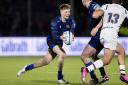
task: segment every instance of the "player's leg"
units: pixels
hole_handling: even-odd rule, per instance
[[[58,77],[57,75],[58,79],[58,83],[66,83],[64,84],[70,83],[68,81],[64,80],[62,70],[63,72],[63,68],[64,62],[65,52],[62,48],[61,46],[56,45],[53,49],[53,50],[58,56]]]
[[[89,71],[90,74],[90,72],[96,70],[94,69],[100,68],[104,66],[109,64],[110,63],[115,52],[114,50],[111,50],[107,48],[105,48],[104,53],[103,59],[100,59],[96,61],[92,64],[87,67],[84,67],[83,69],[85,77],[84,75],[85,79],[86,78]]]
[[[49,48],[49,50],[46,55],[47,56],[45,56],[37,61],[35,63],[24,66],[21,70],[18,71],[17,76],[19,76],[24,73],[24,72],[29,71],[35,68],[41,67],[47,65],[53,60],[56,55],[57,54],[53,54],[51,50]],[[52,56],[54,55],[54,57]]]
[[[92,47],[92,46],[88,44],[84,49],[81,56],[81,60],[82,60],[86,67],[92,64],[91,56],[96,53],[96,49]],[[98,80],[93,70],[91,73],[90,71],[90,75],[93,81],[97,80],[96,81],[97,84],[98,82]],[[83,69],[84,70],[82,67],[81,72],[82,72],[81,77],[81,78],[84,83],[84,75],[85,77],[84,73]]]
[[[120,80],[128,84],[128,77],[125,72],[125,51],[123,47],[118,43],[117,45],[117,49],[116,52],[118,55],[118,60],[119,66],[120,76]]]
[[[94,35],[89,43],[90,45],[96,49],[96,53],[92,55],[92,59],[95,61],[99,59],[97,55],[99,54],[99,53],[103,48],[103,46],[100,41],[99,36],[100,38],[100,33],[98,31],[95,36]],[[102,80],[103,81],[105,82],[105,81],[109,80],[109,79],[106,74],[104,67],[103,67],[99,68],[99,69],[101,76],[102,76],[100,81],[99,82],[100,84]],[[103,83],[103,82],[102,82],[102,83]]]
[[[99,39],[100,33],[98,32],[95,37],[94,35],[89,42],[88,44],[83,51],[81,58],[82,57],[89,58],[84,60],[90,60],[91,62],[90,58],[87,57],[91,57],[94,61],[99,59],[97,56],[102,49],[103,49],[103,45],[101,44]],[[100,81],[103,81],[101,83],[105,82],[106,81],[110,79],[106,76],[106,74],[104,68],[105,67],[103,67],[99,68],[99,69],[102,77]],[[94,72],[92,71],[91,75],[92,74],[91,78],[93,79],[91,81],[94,81],[95,76],[94,79],[93,76]],[[86,63],[86,61],[82,61],[85,63]],[[83,59],[82,58],[82,60],[83,60]],[[97,79],[96,78],[96,80],[97,80]]]
[[[52,51],[49,50],[46,55],[47,56],[45,56],[37,61],[35,63],[24,66],[17,74],[17,76],[19,76],[23,73],[27,71],[31,70],[35,68],[41,67],[49,64],[54,58],[52,55],[56,55],[50,52]]]
[[[99,68],[99,69],[101,76],[99,80],[99,84],[101,84],[109,80],[108,76],[106,74],[104,67],[103,67]],[[100,50],[99,52],[97,48],[97,51],[95,55],[93,55],[92,59],[95,61],[99,59],[97,56],[98,53],[99,55]],[[91,79],[91,81],[92,81],[92,80]]]
[[[99,39],[98,38],[96,42],[95,40],[96,44],[96,47],[95,45],[96,53],[92,56],[94,57],[92,57],[94,61],[98,60],[99,58],[97,56],[102,49],[103,49],[103,45],[101,43]],[[99,84],[103,83],[109,80],[108,76],[106,74],[104,67],[103,67],[99,68],[99,69],[101,76],[100,81],[99,79]]]
[[[88,71],[86,72],[90,72],[98,68],[100,68],[106,65],[110,64],[111,61],[113,56],[115,53],[115,51],[113,50],[111,50],[107,48],[104,49],[104,54],[103,59],[100,59],[96,61],[92,64],[89,66],[88,66],[86,70]]]
[[[19,76],[25,72],[33,69],[36,68],[47,65],[48,64],[55,58],[57,54],[52,51],[52,50],[55,46],[54,42],[53,42],[47,38],[47,43],[49,47],[47,54],[45,56],[34,63],[24,66],[21,70],[18,71],[17,76]]]
[[[125,74],[125,51],[123,47],[118,43],[117,45],[117,49],[116,52],[118,55],[118,61],[120,72],[120,74]]]
[[[113,38],[112,36],[110,39],[105,37],[106,38],[102,37],[104,38],[101,38],[101,42],[103,42],[104,48],[104,54],[103,59],[100,59],[96,61],[92,64],[85,68],[85,75],[87,75],[87,73],[92,71],[96,69],[96,68],[100,68],[104,66],[109,64],[111,62],[112,58],[115,53],[116,48],[117,44],[117,40],[113,39]],[[111,39],[111,38],[112,38],[112,39]]]
[[[92,37],[91,39],[84,49],[81,56],[81,60],[82,60],[86,67],[90,65],[91,63],[92,65],[92,62],[91,57],[96,54],[97,50],[96,47],[100,47],[96,45],[98,45],[98,41],[100,44],[99,38],[100,34],[99,36],[97,32],[97,35]],[[90,74],[91,78],[93,79],[97,79],[95,74],[93,70]],[[84,77],[84,75],[82,76]],[[84,71],[83,70],[83,72],[84,72]],[[85,78],[83,78],[83,79],[84,79]]]

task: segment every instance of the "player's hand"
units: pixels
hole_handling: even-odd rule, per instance
[[[75,37],[73,34],[73,42],[75,38]]]
[[[60,38],[62,41],[66,39],[63,34],[60,36]]]
[[[93,28],[91,31],[91,35],[94,36],[95,36],[98,30],[97,28]]]

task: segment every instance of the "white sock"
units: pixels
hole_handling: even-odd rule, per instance
[[[97,68],[99,68],[103,67],[103,63],[102,60],[98,60],[96,61],[91,65],[87,67],[88,71],[90,72]]]
[[[96,68],[100,68],[103,67],[103,61],[99,59],[99,61],[98,59],[95,63],[94,61],[94,64]]]
[[[92,64],[87,67],[87,68],[89,72],[93,71],[95,68],[93,64]]]
[[[125,74],[125,65],[121,65],[119,66],[120,72],[120,74]]]

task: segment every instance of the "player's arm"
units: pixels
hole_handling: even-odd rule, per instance
[[[104,14],[104,11],[101,9],[99,8],[97,9],[93,12],[92,17],[96,19],[100,17]]]
[[[94,2],[91,0],[82,0],[82,2],[84,6],[85,7],[89,10],[89,14],[92,15],[92,14],[96,9],[101,7],[98,3]]]
[[[94,36],[95,36],[98,31],[102,26],[102,18],[99,23],[98,23],[96,27],[94,27],[91,31],[91,35]]]
[[[93,12],[92,17],[96,19],[102,16],[103,16],[104,12],[105,12],[109,5],[110,4],[106,4],[104,5],[100,8],[98,8]]]
[[[56,34],[58,34],[58,32],[57,27],[58,29],[57,24],[57,22],[53,20],[51,23],[51,31],[52,37],[55,43],[56,41],[56,44],[59,39],[60,41],[60,36]]]

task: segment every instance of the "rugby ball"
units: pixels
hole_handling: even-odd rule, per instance
[[[70,31],[65,31],[63,34],[64,38],[63,42],[67,45],[69,45],[73,42],[74,38],[74,36],[72,32]]]

